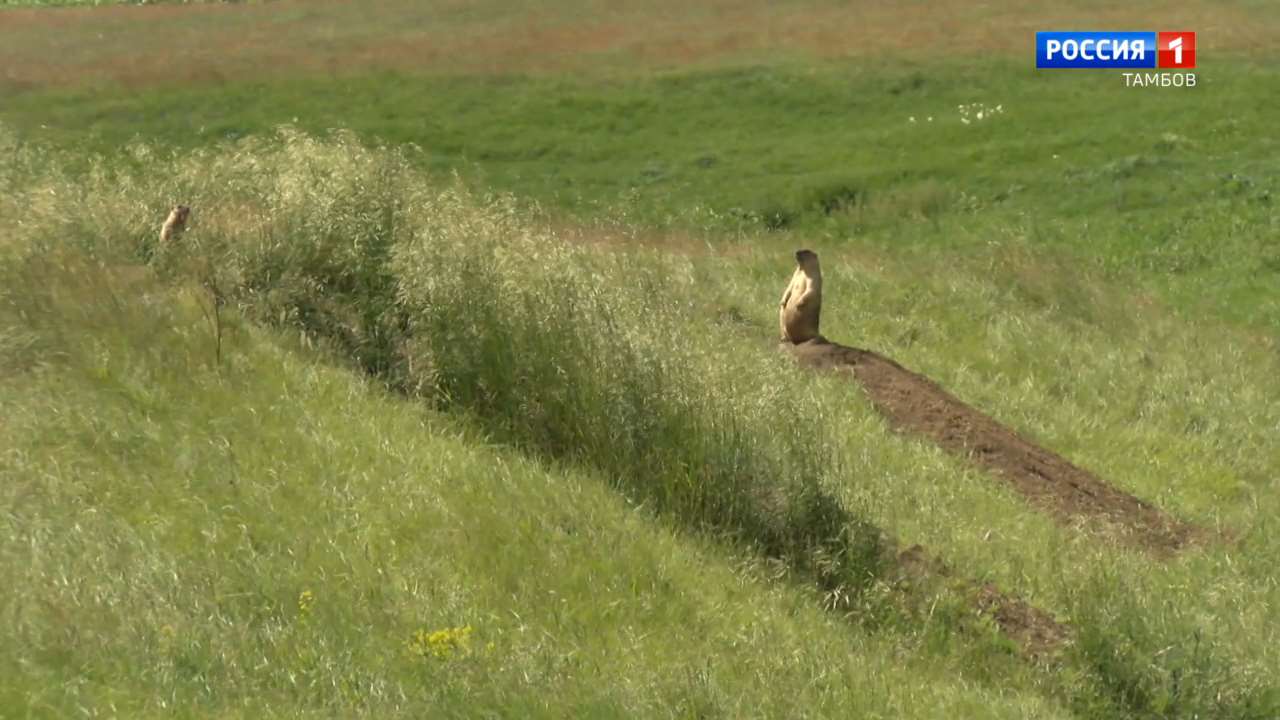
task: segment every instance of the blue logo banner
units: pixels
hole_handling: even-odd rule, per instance
[[[1036,33],[1036,68],[1154,68],[1157,64],[1157,32],[1115,31],[1048,31]]]

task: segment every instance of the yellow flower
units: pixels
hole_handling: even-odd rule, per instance
[[[299,594],[297,603],[300,615],[305,617],[310,614],[314,601],[314,593],[310,590],[305,590]]]
[[[412,634],[407,644],[407,649],[410,654],[420,657],[430,656],[443,660],[447,659],[459,651],[465,652],[469,651],[469,637],[473,630],[471,625],[459,627],[442,629],[431,632],[421,628]]]

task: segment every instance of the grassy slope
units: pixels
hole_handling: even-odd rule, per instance
[[[1275,455],[1266,448],[1275,417],[1276,361],[1269,346],[1241,331],[1179,321],[1157,306],[1129,309],[1101,276],[1081,276],[1068,286],[1033,280],[1062,274],[1012,246],[1003,267],[909,266],[869,259],[828,263],[829,297],[876,296],[877,303],[832,302],[827,331],[878,347],[940,378],[960,394],[1138,494],[1209,527],[1225,526],[1232,538],[1165,563],[1053,524],[983,477],[925,444],[893,436],[856,391],[840,378],[808,382],[768,357],[769,307],[778,281],[773,253],[742,244],[731,254],[655,260],[640,253],[602,264],[501,205],[482,211],[448,191],[441,194],[380,152],[292,137],[284,149],[258,143],[161,163],[167,172],[35,180],[7,202],[33,213],[14,233],[54,247],[69,244],[117,258],[147,236],[150,217],[176,188],[201,200],[201,223],[186,242],[224,264],[229,280],[257,278],[243,301],[264,318],[290,318],[298,307],[325,308],[339,321],[306,322],[361,353],[359,313],[383,300],[351,291],[352,281],[388,273],[420,325],[409,337],[409,384],[422,383],[496,436],[537,452],[610,472],[617,486],[687,528],[708,524],[750,537],[761,498],[787,497],[791,472],[819,474],[844,505],[909,543],[922,542],[965,574],[1021,594],[1073,624],[1080,638],[1059,664],[1027,678],[982,634],[966,628],[963,594],[948,590],[932,597],[877,584],[853,609],[883,641],[916,651],[968,681],[1034,688],[1090,717],[1205,713],[1253,717],[1275,706],[1276,628],[1267,620],[1274,603]],[[775,453],[788,446],[819,452],[816,462],[798,465]],[[695,339],[675,345],[673,322],[700,328]],[[745,499],[747,515],[708,516],[698,508],[731,508]],[[740,496],[736,474],[767,483]],[[674,291],[690,295],[689,303],[654,302]],[[49,173],[48,155],[34,155],[30,166]],[[37,294],[15,284],[14,303]],[[381,244],[390,242],[396,260],[387,265]],[[568,323],[548,323],[544,308]],[[455,329],[437,337],[439,321]]]
[[[1188,654],[1192,644],[1238,659],[1240,672],[1260,678],[1274,673],[1279,631],[1270,614],[1278,601],[1274,581],[1277,558],[1274,518],[1280,510],[1276,481],[1280,458],[1272,440],[1280,419],[1274,399],[1280,392],[1280,366],[1274,344],[1211,322],[1179,320],[1165,308],[1137,303],[1096,275],[1075,275],[1065,288],[1054,281],[1070,269],[1032,259],[1017,245],[994,267],[925,261],[908,266],[872,257],[827,265],[824,290],[832,309],[823,326],[831,337],[875,348],[935,378],[956,394],[1124,488],[1184,518],[1226,531],[1233,540],[1162,563],[1053,524],[988,478],[921,443],[893,437],[857,392],[842,378],[820,382],[818,391],[828,424],[846,437],[848,483],[845,498],[904,539],[936,549],[971,576],[987,578],[1122,644],[1155,632]],[[729,290],[724,305],[759,329],[773,319],[762,303],[776,287],[772,256],[761,253],[738,259],[732,271],[708,262],[706,272]],[[1113,646],[1092,659],[1124,652]]]
[[[1277,513],[1277,363],[1273,335],[1277,326],[1273,146],[1266,119],[1275,114],[1275,73],[1242,55],[1213,60],[1203,55],[1202,86],[1194,91],[1125,90],[1118,76],[1037,75],[1001,60],[912,59],[906,67],[863,61],[809,69],[789,63],[690,74],[569,82],[555,79],[429,78],[359,72],[342,87],[355,102],[333,103],[328,81],[280,77],[264,85],[201,84],[182,90],[53,90],[21,94],[3,111],[31,137],[107,149],[138,131],[181,146],[203,145],[227,133],[259,132],[284,118],[312,128],[346,124],[371,135],[423,143],[432,168],[458,168],[482,184],[513,189],[579,217],[626,212],[632,221],[680,229],[669,243],[684,251],[741,224],[694,208],[762,210],[789,217],[790,232],[758,235],[692,262],[708,279],[707,320],[738,329],[747,344],[771,332],[781,256],[796,243],[815,244],[827,261],[829,301],[823,327],[837,339],[883,350],[1113,481],[1188,519],[1226,528],[1239,539],[1162,565],[1052,525],[979,475],[923,445],[891,436],[858,395],[839,383],[815,383],[823,416],[846,441],[840,460],[848,473],[847,500],[908,542],[923,542],[971,576],[992,579],[1052,610],[1087,632],[1070,672],[1094,672],[1134,706],[1187,708],[1185,696],[1228,686],[1271,688],[1278,669],[1272,519]],[[1005,106],[993,121],[963,126],[953,108],[974,100]],[[822,199],[855,201],[820,212]],[[221,199],[207,194],[196,203],[213,210]],[[934,125],[905,122],[934,112]],[[241,110],[226,124],[225,106]]]
[[[766,715],[1054,717],[1059,712],[1032,693],[975,686],[926,653],[886,636],[868,636],[820,610],[808,593],[760,579],[750,564],[635,512],[591,474],[545,469],[507,450],[490,448],[456,422],[397,399],[281,339],[234,320],[220,371],[197,292],[160,286],[138,267],[102,268],[71,252],[33,265],[0,309],[0,399],[7,411],[0,427],[3,534],[0,644],[5,646],[0,694],[7,716],[62,716],[82,707],[137,716],[231,716],[365,714],[376,716],[717,716]],[[470,647],[443,659],[415,655],[409,648],[414,633],[471,625]]]

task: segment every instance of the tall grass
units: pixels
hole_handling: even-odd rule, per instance
[[[829,381],[804,380],[762,339],[741,332],[742,323],[716,322],[702,303],[730,298],[731,315],[754,317],[759,283],[744,286],[742,268],[709,271],[685,258],[573,242],[507,198],[483,196],[417,172],[413,149],[369,147],[344,132],[320,139],[285,129],[275,135],[173,156],[136,145],[122,158],[90,160],[90,173],[72,179],[60,173],[54,158],[0,133],[0,152],[13,159],[0,173],[0,211],[22,220],[4,228],[3,251],[20,265],[61,262],[65,251],[121,273],[142,260],[180,288],[196,280],[193,303],[227,300],[255,319],[320,344],[387,385],[471,422],[491,438],[551,460],[601,473],[632,501],[679,527],[720,538],[771,558],[771,567],[821,587],[828,602],[865,616],[878,609],[865,588],[885,581],[883,539],[868,517],[945,550],[973,577],[989,573],[1007,587],[1023,586],[1081,627],[1062,677],[1042,677],[1044,687],[1086,716],[1264,716],[1275,704],[1274,684],[1258,674],[1272,663],[1272,651],[1206,633],[1196,616],[1216,606],[1189,591],[1161,601],[1162,585],[1212,577],[1247,585],[1251,596],[1267,602],[1266,574],[1238,575],[1226,553],[1198,555],[1162,571],[1050,523],[937,454],[886,434],[881,423]],[[1017,282],[1051,297],[1020,305],[976,274],[937,276],[943,290],[920,293],[909,283],[864,272],[880,305],[833,316],[832,327],[905,353],[915,345],[908,326],[950,339],[956,357],[973,349],[949,334],[1012,312],[1008,327],[1032,321],[1047,324],[1028,344],[1052,336],[1062,292],[1029,276]],[[951,637],[966,608],[944,604],[901,619],[926,654],[958,643],[982,667],[993,645],[974,635]],[[75,339],[5,329],[0,365],[68,352]],[[157,247],[156,228],[171,202],[194,205],[193,226],[178,245]],[[971,373],[958,372],[946,384],[973,393]],[[939,377],[946,357],[915,358]],[[1018,418],[996,398],[976,396],[981,403]],[[64,301],[44,315],[82,311]],[[837,265],[830,278],[848,281],[848,268]],[[1081,340],[1078,332],[1053,342],[1064,347]],[[1259,530],[1249,540],[1270,553]],[[205,363],[220,366],[211,343]],[[1092,299],[1067,298],[1089,311]],[[1254,608],[1233,621],[1261,617]]]
[[[551,455],[587,461],[609,472],[636,499],[699,527],[722,529],[818,577],[827,589],[853,590],[876,575],[879,556],[877,531],[859,523],[823,488],[836,464],[828,437],[780,359],[706,326],[690,305],[697,292],[688,268],[679,261],[640,253],[602,254],[564,243],[548,232],[532,231],[513,205],[500,201],[479,209],[463,194],[453,190],[433,198],[428,215],[438,220],[396,247],[393,260],[400,304],[408,313],[411,344],[405,355],[415,378],[422,378],[448,403],[478,410],[505,437]]]
[[[115,261],[131,256],[150,260],[163,276],[200,280],[210,305],[229,299],[260,320],[301,330],[307,338],[328,343],[364,370],[439,407],[465,411],[495,437],[547,457],[604,471],[633,500],[687,527],[724,536],[782,561],[786,570],[814,580],[835,599],[853,599],[882,569],[881,535],[837,502],[827,488],[839,464],[820,421],[807,410],[803,391],[779,355],[700,324],[690,299],[698,293],[689,267],[680,260],[641,253],[607,254],[562,240],[517,209],[511,199],[474,196],[456,183],[433,184],[412,169],[411,149],[367,148],[343,132],[322,140],[285,129],[272,138],[175,157],[154,157],[144,146],[132,149],[135,166],[109,170],[97,163],[72,198],[53,192],[32,236],[44,242],[58,236]],[[167,204],[180,199],[196,208],[191,230],[171,247],[157,247],[151,229]],[[37,182],[28,196],[48,190]]]
[[[0,340],[0,373],[0,715],[6,718],[121,717],[447,717],[884,717],[928,715],[1066,718],[1064,711],[1022,686],[979,687],[955,675],[933,656],[903,657],[893,638],[868,634],[817,607],[804,588],[765,580],[751,559],[634,511],[595,473],[548,467],[509,448],[491,447],[457,418],[426,411],[280,333],[265,331],[229,313],[232,328],[220,364],[199,307],[204,289],[191,282],[166,284],[134,265],[102,262],[75,248],[56,248],[0,267]],[[421,637],[468,627],[467,642],[441,646]]]

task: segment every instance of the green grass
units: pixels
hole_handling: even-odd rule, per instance
[[[203,283],[259,321],[321,342],[339,359],[483,432],[486,440],[519,449],[571,473],[598,476],[682,538],[748,559],[815,608],[835,606],[859,641],[911,647],[924,661],[988,691],[1004,690],[1088,717],[1263,717],[1274,709],[1277,637],[1267,609],[1274,605],[1275,454],[1265,448],[1276,417],[1274,347],[1238,329],[1186,324],[1155,304],[1139,311],[1097,270],[1057,285],[1062,269],[1037,258],[1029,244],[1008,244],[1001,267],[828,260],[829,334],[878,348],[938,378],[958,394],[1137,494],[1186,519],[1226,531],[1229,539],[1160,563],[1106,540],[1053,524],[996,484],[930,446],[892,435],[847,380],[804,378],[779,358],[769,345],[778,274],[774,254],[741,240],[729,254],[694,257],[616,250],[550,229],[508,200],[476,198],[456,186],[435,187],[403,152],[363,148],[348,135],[325,141],[289,134],[173,158],[134,148],[135,167],[106,167],[66,176],[48,151],[10,149],[6,202],[29,218],[11,231],[19,272],[9,284],[5,364],[30,374],[46,358],[81,357],[109,377],[111,353],[149,353],[184,388],[203,357],[210,391],[248,399],[248,414],[296,411],[232,382],[255,375],[230,347],[219,371],[208,322],[188,307],[185,321],[130,319],[131,307],[166,307],[129,262],[149,255],[160,276]],[[878,537],[881,528],[905,543],[923,543],[964,575],[1020,594],[1072,624],[1077,640],[1051,665],[1023,667],[971,608],[961,587],[902,584]],[[92,287],[93,266],[58,284],[58,266],[76,267],[77,252],[143,280],[138,287],[76,302],[63,296],[64,288]],[[177,249],[152,247],[150,222],[174,195],[199,198],[200,220]],[[136,397],[158,449],[167,425],[187,421],[162,413],[146,382],[116,383],[121,398]],[[52,423],[12,440],[26,482],[48,475],[27,464],[41,437],[57,437],[66,412],[29,412]],[[241,424],[211,412],[198,426],[223,427],[225,440],[206,440],[209,450],[239,459],[243,451],[224,433]],[[122,452],[145,439],[99,419],[104,452]],[[301,492],[261,460],[251,462],[262,482],[294,499]],[[139,340],[165,331],[192,345],[184,355]],[[231,483],[245,465],[190,462]],[[11,385],[37,403],[51,391],[21,381]],[[232,313],[235,344],[258,333]],[[111,337],[113,323],[139,327],[137,336]],[[164,463],[148,472],[160,479],[175,471]],[[858,296],[878,298],[875,304],[835,301]],[[211,301],[201,289],[184,302]]]
[[[1280,264],[1273,132],[1279,78],[1261,57],[1208,32],[1195,90],[1130,90],[1112,73],[1035,73],[1019,55],[906,51],[812,63],[782,51],[617,72],[640,48],[596,56],[571,47],[558,62],[593,68],[571,80],[549,71],[477,74],[467,56],[413,74],[385,58],[320,77],[300,50],[256,79],[219,76],[24,84],[44,61],[16,36],[0,119],[0,519],[11,542],[0,548],[5,657],[0,703],[37,717],[88,710],[157,715],[474,715],[1268,718],[1280,713],[1276,574],[1280,411]],[[1166,561],[1050,520],[992,479],[930,445],[892,432],[847,378],[803,376],[773,352],[776,302],[797,246],[818,250],[825,272],[824,334],[895,358],[1051,449],[1220,538]],[[1024,597],[1072,627],[1075,642],[1044,663],[1022,661],[956,582],[902,579],[888,540],[923,545],[965,577]],[[412,634],[471,625],[471,647],[444,660],[407,651]],[[177,250],[154,246],[159,219],[178,200],[195,205],[194,226]],[[431,27],[469,38],[510,30],[487,6]],[[60,37],[78,63],[120,54],[72,20]],[[281,5],[306,38],[342,9]],[[212,288],[228,326],[220,361],[210,322]],[[964,124],[958,106],[976,103],[1002,110]],[[235,13],[212,22],[210,38],[253,18]],[[506,60],[549,50],[487,46]],[[1262,7],[1229,2],[1213,12],[1252,12]],[[555,3],[556,24],[576,6]]]
[[[0,423],[4,591],[0,693],[7,717],[59,717],[85,710],[148,717],[374,716],[766,716],[909,715],[1061,716],[1035,694],[967,683],[936,658],[857,631],[795,588],[766,580],[753,559],[693,538],[631,507],[592,473],[549,469],[508,449],[494,448],[458,420],[425,411],[283,339],[235,318],[222,365],[217,366],[198,288],[165,286],[138,268],[99,265],[72,251],[28,264],[2,306],[4,423]],[[440,658],[412,651],[415,632],[471,626],[470,645]],[[19,306],[32,324],[14,323]]]
[[[144,179],[106,178],[74,199],[45,156],[20,154],[0,178],[28,188],[5,196],[8,209],[25,206],[30,221],[8,235],[0,309],[0,394],[8,411],[1,431],[6,543],[3,559],[6,663],[0,694],[18,715],[59,715],[82,708],[146,716],[311,714],[565,716],[913,715],[1064,716],[1057,700],[1038,695],[1035,680],[984,625],[964,622],[964,597],[940,587],[929,609],[935,623],[874,632],[824,609],[819,589],[787,579],[801,564],[771,562],[727,535],[691,531],[672,499],[641,512],[589,468],[606,463],[585,444],[577,463],[550,468],[492,442],[504,416],[452,394],[453,415],[434,414],[345,368],[344,357],[303,347],[338,335],[313,333],[304,344],[261,330],[231,309],[220,353],[210,325],[208,291],[179,274],[170,283],[128,258],[137,240],[126,226],[146,213],[128,199],[143,200],[187,172],[171,174],[157,188]],[[319,255],[342,251],[340,235],[310,234],[344,218],[353,232],[369,219],[358,205],[334,205],[327,214],[315,203],[398,167],[393,157],[294,138],[289,149],[204,157],[186,170],[223,169],[198,181],[226,193],[238,171],[252,164],[254,188],[279,201],[269,216],[297,240],[311,237]],[[522,228],[453,194],[411,183],[407,196],[457,203],[424,217],[427,227],[469,228],[491,244]],[[413,652],[416,632],[471,627],[470,645],[439,658]],[[653,438],[653,460],[707,448],[710,436]],[[204,228],[185,237],[199,253],[217,249],[218,218],[211,213]],[[691,418],[736,398],[708,392],[689,399]],[[562,413],[541,418],[549,425],[582,428],[581,418]],[[747,415],[736,419],[746,442],[763,440]],[[369,188],[371,199],[396,200],[398,184]],[[408,234],[436,249],[450,250],[449,237]],[[182,269],[181,259],[159,254],[155,267]],[[698,379],[678,366],[665,372],[677,383]],[[318,274],[295,243],[297,268]],[[567,380],[590,381],[590,371],[577,365]],[[612,424],[621,431],[645,422],[633,417]],[[633,503],[654,492],[631,486]],[[539,398],[537,387],[519,386],[524,398]],[[254,315],[266,309],[239,295]],[[242,232],[227,243],[265,237]]]
[[[284,122],[312,132],[343,126],[370,138],[421,145],[426,168],[441,173],[458,171],[478,186],[506,190],[573,218],[626,217],[628,222],[683,229],[777,228],[797,237],[793,242],[871,248],[904,259],[923,253],[969,256],[1013,236],[1111,274],[1119,282],[1139,285],[1179,308],[1276,332],[1280,311],[1271,289],[1280,277],[1280,259],[1275,255],[1277,178],[1267,158],[1276,151],[1268,120],[1279,112],[1276,72],[1241,58],[1216,59],[1201,72],[1197,88],[1159,91],[1125,88],[1118,74],[1034,72],[1020,62],[960,60],[944,63],[865,61],[811,67],[787,64],[616,80],[573,81],[550,78],[427,78],[394,74],[119,91],[114,88],[20,93],[0,112],[26,138],[95,151],[114,149],[136,138],[189,150],[222,139],[261,134]],[[964,124],[957,106],[976,102],[1003,112]]]

